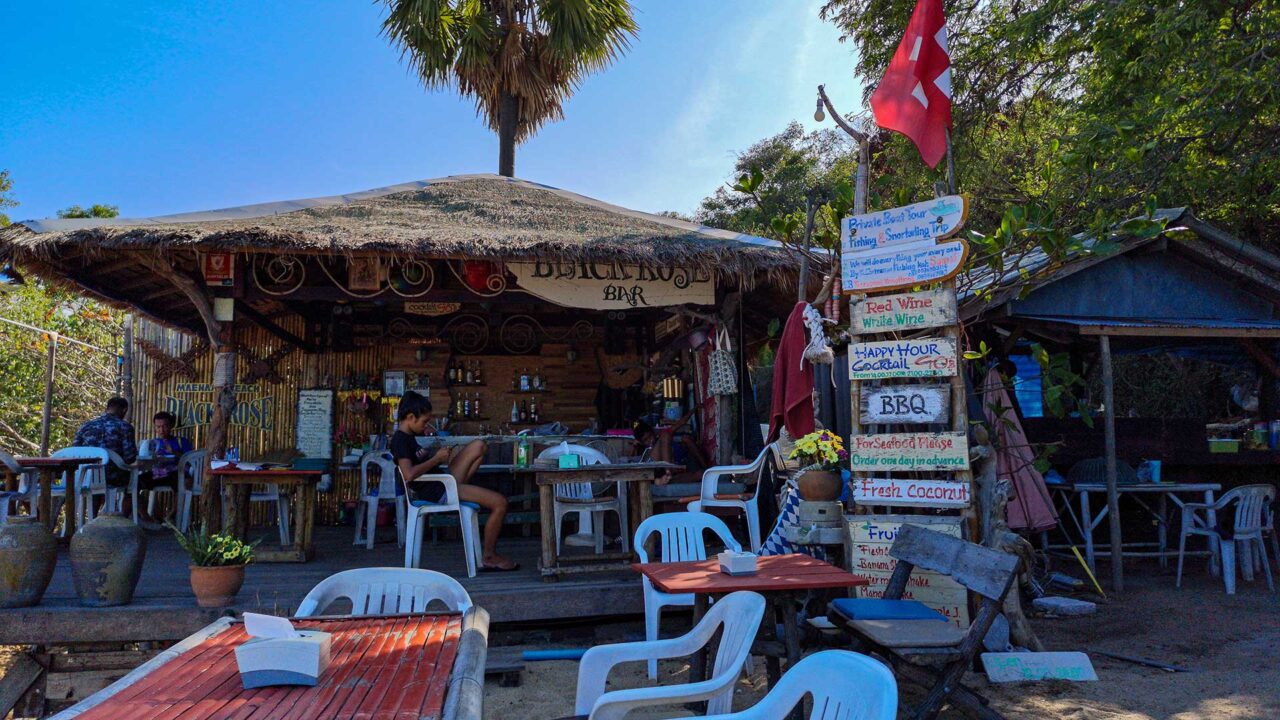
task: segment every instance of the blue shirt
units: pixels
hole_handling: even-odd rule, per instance
[[[72,446],[104,448],[115,452],[126,463],[132,463],[137,457],[138,452],[135,439],[136,435],[133,425],[111,413],[104,414],[85,423],[79,428]]]
[[[185,453],[194,449],[190,439],[180,436],[172,436],[167,439],[153,438],[146,441],[152,457],[156,459],[151,470],[153,478],[162,478],[168,476],[176,471],[178,459]]]

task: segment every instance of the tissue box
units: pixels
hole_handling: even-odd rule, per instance
[[[725,551],[718,555],[721,572],[732,575],[745,575],[754,574],[757,570],[757,556],[749,552],[741,552]]]
[[[294,685],[315,686],[330,661],[330,633],[303,630],[291,637],[263,638],[252,638],[234,649],[240,675],[245,689],[279,685]]]
[[[581,466],[581,458],[578,454],[566,453],[558,456],[558,467],[561,469],[579,469]]]

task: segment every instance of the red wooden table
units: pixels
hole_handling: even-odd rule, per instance
[[[34,469],[38,471],[39,495],[36,513],[43,521],[48,530],[53,531],[56,527],[56,520],[52,512],[52,489],[57,480],[57,475],[64,472],[73,471],[80,466],[99,462],[96,458],[52,457],[16,457],[16,462],[24,469]],[[73,522],[74,508],[72,489],[64,499],[63,506],[68,536],[74,532]]]
[[[799,661],[800,651],[796,612],[796,597],[813,590],[833,589],[866,586],[869,582],[829,563],[801,553],[758,557],[756,574],[735,576],[720,572],[718,560],[659,563],[634,563],[632,568],[646,576],[658,590],[668,593],[694,593],[694,625],[705,614],[711,596],[746,590],[762,593],[774,609],[776,624],[783,626],[784,638],[774,637],[774,643],[757,642],[757,648],[765,657],[771,686],[780,676],[779,657],[786,657],[788,667]],[[691,668],[691,682],[705,678],[706,659],[702,652],[694,656]],[[765,626],[772,628],[777,626],[765,620]]]
[[[243,624],[224,617],[175,646],[102,691],[55,717],[82,720],[113,720],[155,718],[262,720],[364,718],[479,720],[479,706],[449,695],[465,696],[470,692],[463,680],[475,682],[474,667],[478,664],[481,685],[484,662],[482,641],[476,659],[473,628],[487,634],[487,612],[472,609],[468,615],[443,614],[372,617],[294,619],[295,627],[332,633],[331,660],[316,686],[279,686],[244,690],[238,672],[233,649],[247,639]]]
[[[323,473],[317,470],[296,470],[288,469],[254,470],[226,466],[211,471],[211,475],[221,482],[227,528],[242,539],[247,539],[249,514],[249,497],[252,486],[271,484],[279,486],[281,492],[291,492],[293,515],[292,546],[276,548],[264,544],[255,549],[254,562],[308,562],[314,555],[313,531],[316,502],[316,486]]]

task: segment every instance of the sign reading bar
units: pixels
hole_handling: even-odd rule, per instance
[[[520,287],[534,295],[562,306],[606,310],[670,306],[687,304],[710,305],[715,304],[715,283],[712,274],[705,270],[656,265],[613,263],[536,261],[524,263],[510,263],[506,266],[515,276]]]
[[[950,377],[957,373],[957,356],[955,338],[927,338],[923,339],[851,344],[850,351],[850,380],[869,380],[891,378],[935,377]]]
[[[886,296],[864,297],[853,302],[851,326],[855,333],[874,333],[923,329],[954,324],[957,318],[956,301],[954,289],[940,287],[932,290]]]
[[[857,478],[852,481],[854,499],[858,504],[909,507],[966,508],[972,502],[969,482],[888,478]]]
[[[967,215],[967,197],[959,195],[950,195],[906,206],[843,218],[841,225],[841,250],[846,253],[872,250],[910,242],[933,241],[951,236],[963,226]]]
[[[907,523],[918,525],[957,538],[961,538],[961,517],[897,515],[860,515],[847,517],[848,521],[851,572],[869,581],[870,585],[858,589],[859,597],[882,598],[897,562],[888,553],[902,525]],[[968,628],[967,590],[949,576],[915,567],[903,595],[903,599],[918,601],[938,611],[961,628]]]
[[[898,423],[944,423],[950,421],[951,388],[946,385],[893,385],[868,388],[864,386],[859,395],[861,424]]]
[[[922,470],[964,470],[969,468],[969,453],[966,432],[949,432],[945,433],[896,433],[852,436],[849,452],[852,471],[869,470],[909,471]]]
[[[842,254],[842,287],[845,292],[863,292],[909,288],[918,285],[941,281],[951,278],[961,269],[968,252],[968,243],[962,240],[937,243],[929,240],[867,252],[846,252]]]

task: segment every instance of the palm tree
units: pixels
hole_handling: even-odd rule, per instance
[[[465,97],[475,98],[478,112],[500,136],[499,174],[513,177],[515,145],[531,136],[545,121],[563,119],[563,103],[586,75],[604,68],[627,48],[637,29],[628,0],[384,0],[391,12],[383,24],[383,32],[400,49],[427,88],[454,87]]]

